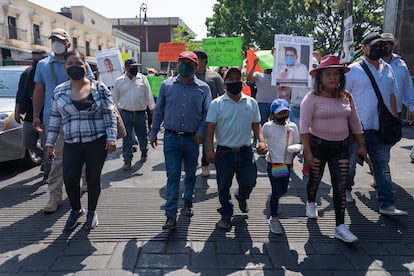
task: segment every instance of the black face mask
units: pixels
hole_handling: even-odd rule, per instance
[[[129,68],[128,72],[134,76],[136,76],[138,72],[138,67],[132,67],[130,68]]]
[[[238,95],[242,90],[242,85],[243,85],[241,81],[237,81],[239,82],[226,83],[227,88],[226,90],[230,93],[234,95]]]
[[[386,46],[381,44],[379,45],[375,45],[371,46],[370,50],[370,54],[366,56],[372,60],[377,60],[386,56],[387,56],[388,52],[386,47],[384,47]]]
[[[74,80],[78,80],[82,79],[85,75],[85,71],[84,67],[75,65],[67,68],[67,74],[70,78],[70,79]]]
[[[288,117],[284,117],[278,118],[275,117],[273,120],[276,124],[280,125],[284,125],[285,124],[287,119],[288,119]]]

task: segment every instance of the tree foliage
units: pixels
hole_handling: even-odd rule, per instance
[[[209,37],[243,36],[243,49],[250,49],[254,48],[263,49],[270,49],[274,44],[274,34],[289,34],[314,38],[314,48],[320,50],[322,54],[339,53],[342,43],[342,26],[343,18],[347,16],[347,3],[353,3],[352,8],[354,27],[354,38],[357,46],[364,35],[373,31],[380,31],[383,24],[385,0],[268,0],[218,0],[213,8],[213,16],[205,20]]]
[[[201,44],[194,41],[194,37],[192,34],[188,33],[188,28],[179,25],[174,28],[173,29],[173,33],[172,42],[185,42],[186,44],[186,50],[191,51],[200,50],[201,48]]]

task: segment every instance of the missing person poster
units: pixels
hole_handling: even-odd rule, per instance
[[[124,67],[120,51],[118,48],[113,48],[109,49],[101,50],[95,52],[95,56],[97,61],[98,71],[99,71],[98,80],[102,81],[110,90],[114,90],[113,89],[116,78],[122,75],[124,71]]]
[[[274,52],[272,80],[272,85],[297,86],[311,86],[311,78],[309,74],[312,64],[313,39],[308,37],[285,35],[283,34],[276,34],[274,44]]]

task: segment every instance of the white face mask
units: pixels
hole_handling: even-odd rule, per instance
[[[66,45],[58,41],[53,41],[51,45],[52,49],[55,54],[60,55],[64,54],[67,50],[67,49]]]

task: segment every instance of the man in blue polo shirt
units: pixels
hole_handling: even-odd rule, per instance
[[[253,152],[251,146],[251,130],[259,141],[257,147],[258,153],[264,153],[265,147],[263,136],[260,133],[260,114],[258,105],[255,99],[242,93],[241,71],[237,68],[231,68],[225,73],[224,82],[225,94],[213,100],[209,109],[206,120],[208,122],[207,133],[207,142],[208,148],[207,157],[207,161],[216,165],[217,180],[219,199],[221,206],[218,211],[221,215],[221,219],[218,223],[218,227],[227,231],[231,231],[231,219],[233,215],[233,205],[231,201],[230,188],[235,173],[239,186],[235,196],[238,201],[240,210],[244,213],[248,212],[247,200],[256,184],[257,170]],[[216,153],[214,150],[214,134],[217,141],[217,146]]]

